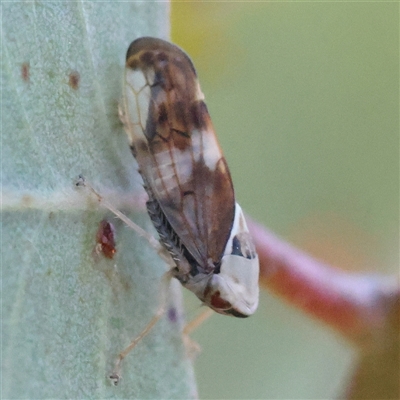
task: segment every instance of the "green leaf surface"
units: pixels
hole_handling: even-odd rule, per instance
[[[144,240],[105,210],[98,208],[85,189],[77,190],[73,184],[80,173],[103,194],[115,199],[117,204],[129,217],[149,231],[152,227],[140,201],[143,196],[141,181],[117,116],[117,106],[121,93],[122,74],[126,49],[133,39],[146,35],[168,38],[168,3],[138,2],[16,2],[2,4],[2,111],[1,160],[2,215],[2,383],[1,398],[152,398],[191,398],[196,396],[192,366],[186,355],[181,336],[183,317],[179,285],[173,281],[169,298],[170,317],[166,315],[122,364],[122,380],[116,388],[107,379],[117,355],[147,324],[157,307],[160,278],[165,269],[164,264]],[[111,260],[95,252],[96,233],[103,218],[113,223],[116,231],[116,256]]]

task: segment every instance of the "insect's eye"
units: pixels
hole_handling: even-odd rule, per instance
[[[256,256],[256,251],[253,243],[251,237],[248,232],[241,232],[234,237],[232,241],[232,250],[231,254],[241,256],[248,259],[254,259]]]
[[[220,293],[221,292],[217,291],[211,296],[211,300],[210,303],[212,307],[216,309],[223,310],[229,309],[232,307],[231,303],[225,300],[220,297]]]

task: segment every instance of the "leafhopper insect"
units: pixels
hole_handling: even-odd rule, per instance
[[[203,303],[218,313],[243,318],[254,313],[258,305],[259,290],[258,286],[259,260],[241,208],[236,202],[230,172],[217,140],[192,61],[180,48],[164,40],[148,37],[142,37],[132,42],[127,50],[123,97],[118,110],[129,140],[130,148],[137,161],[148,197],[147,211],[159,235],[161,245],[169,254],[172,266],[168,276],[177,278],[184,287],[193,292]],[[150,329],[162,313],[158,312],[145,329],[119,356],[116,370],[124,357]],[[117,383],[120,375],[116,372],[111,377]]]
[[[230,172],[217,140],[193,64],[188,56],[177,46],[158,38],[144,37],[132,42],[127,51],[124,81],[124,93],[120,114],[129,140],[132,153],[137,160],[148,196],[147,210],[164,246],[168,251],[176,264],[172,274],[185,287],[197,295],[202,302],[218,313],[240,317],[247,317],[255,312],[258,304],[258,287],[259,261],[240,206],[236,203]]]

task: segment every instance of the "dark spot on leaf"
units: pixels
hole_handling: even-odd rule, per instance
[[[113,259],[116,252],[115,231],[114,226],[110,222],[106,220],[102,220],[99,225],[99,227],[96,236],[96,240],[97,244],[96,249],[103,254],[105,258]]]
[[[30,80],[30,66],[29,62],[23,62],[21,66],[21,75],[22,79],[26,82],[29,82]]]
[[[176,308],[172,307],[168,310],[168,318],[170,322],[176,323],[178,319],[177,311]]]
[[[80,78],[80,74],[76,71],[72,71],[69,75],[69,86],[73,89],[75,90],[79,88]]]

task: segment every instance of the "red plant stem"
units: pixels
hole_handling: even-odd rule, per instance
[[[250,220],[248,225],[256,245],[260,260],[260,284],[286,300],[292,305],[299,308],[311,316],[315,317],[343,335],[345,338],[364,346],[369,344],[371,340],[375,341],[376,335],[384,325],[391,306],[399,291],[398,286],[394,279],[376,275],[356,274],[348,273],[328,265],[315,259],[278,238],[262,226]]]

